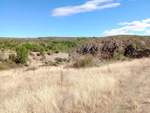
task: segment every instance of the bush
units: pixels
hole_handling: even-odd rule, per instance
[[[49,64],[50,63],[46,61],[45,64]]]
[[[49,43],[48,44],[46,47],[47,48],[50,50],[51,50],[57,53],[66,51],[67,49],[72,48],[78,46],[78,43],[74,41],[53,41]],[[44,44],[41,44],[41,45],[45,47]]]
[[[21,67],[23,65],[19,64],[21,65],[17,65],[15,62],[9,61],[5,61],[1,63],[0,64],[0,70],[4,70],[12,68]]]
[[[141,43],[137,41],[136,42],[136,49],[140,49]]]
[[[28,43],[21,45],[23,46],[30,50],[33,50],[33,45]]]
[[[125,60],[127,58],[125,56],[119,53],[114,53],[113,58],[115,60]]]
[[[82,42],[86,40],[88,40],[88,38],[84,37],[80,38],[77,38],[78,43],[79,42]]]
[[[16,60],[16,55],[14,54],[10,54],[9,56],[9,60],[15,62]]]
[[[17,63],[26,63],[27,59],[28,61],[28,56],[29,50],[27,49],[25,48],[27,47],[21,46],[17,48],[16,51],[17,55],[16,60]]]
[[[0,62],[4,62],[5,60],[2,58],[0,58]]]
[[[96,61],[95,63],[91,57],[86,57],[82,59],[80,59],[80,58],[75,61],[74,66],[79,68],[82,67],[90,67],[97,66]]]
[[[45,57],[45,53],[44,48],[41,48],[40,50],[40,54],[41,54],[44,59]]]
[[[2,65],[0,65],[0,70],[6,70],[8,68]]]
[[[63,62],[63,59],[61,58],[57,58],[55,59],[57,62],[61,62],[59,63]]]

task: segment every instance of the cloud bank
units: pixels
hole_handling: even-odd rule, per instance
[[[107,36],[114,35],[125,35],[129,34],[130,35],[134,35],[134,33],[128,33],[131,32],[135,32],[135,31],[139,32],[137,31],[142,32],[140,31],[144,32],[144,35],[150,35],[150,18],[145,20],[139,21],[134,21],[130,23],[126,22],[122,22],[117,25],[123,25],[125,26],[119,29],[115,29],[103,31],[105,32],[103,34]]]
[[[57,8],[52,11],[52,15],[50,16],[66,16],[79,13],[88,12],[95,10],[98,10],[108,8],[116,7],[120,5],[120,3],[114,3],[113,0],[92,0],[90,1],[89,1],[83,4],[84,5],[74,6],[68,6]]]

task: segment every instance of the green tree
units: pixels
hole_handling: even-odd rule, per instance
[[[21,46],[23,46],[30,50],[33,50],[33,45],[29,43],[24,44]]]
[[[16,51],[17,55],[16,62],[19,63],[26,63],[26,62],[28,59],[28,55],[29,51],[26,47],[22,46],[21,46],[17,48]]]

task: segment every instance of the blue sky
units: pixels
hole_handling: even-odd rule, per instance
[[[0,37],[36,37],[55,36],[60,37],[58,36],[67,37],[99,37],[103,36],[127,34],[140,35],[150,35],[150,0],[0,0]]]

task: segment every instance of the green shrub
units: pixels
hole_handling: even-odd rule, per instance
[[[77,38],[77,42],[82,42],[88,39],[89,38],[83,37],[81,38]]]
[[[67,49],[72,48],[78,46],[78,43],[74,41],[51,41],[53,42],[49,42],[46,47],[47,48],[50,50],[51,50],[57,53],[66,51]],[[41,45],[45,47],[44,44],[41,44]]]
[[[6,70],[8,68],[4,66],[5,65],[0,65],[0,70]]]
[[[9,60],[15,62],[16,60],[16,55],[14,54],[10,54],[9,56]]]
[[[0,57],[0,62],[4,62],[5,60],[4,59]]]
[[[44,59],[45,57],[45,53],[44,48],[41,48],[40,50],[40,54],[41,54]]]
[[[10,50],[15,49],[16,49],[18,45],[12,40],[7,40],[3,42],[1,42],[0,46],[1,44],[1,48],[6,49],[12,49]]]
[[[49,64],[50,63],[46,61],[45,64]]]
[[[28,43],[21,45],[23,46],[30,50],[33,50],[33,45]]]
[[[61,62],[64,60],[61,58],[59,58],[58,61]]]
[[[56,61],[60,63],[64,61],[63,60],[62,58],[55,58]]]
[[[120,60],[125,60],[127,58],[123,55],[120,55]]]
[[[41,45],[37,44],[33,44],[33,50],[32,51],[40,52],[41,48],[43,48]]]
[[[141,43],[137,41],[136,42],[136,49],[140,49]]]
[[[125,60],[126,57],[123,55],[119,53],[114,53],[113,58],[115,60]]]
[[[93,58],[89,57],[84,57],[86,58],[80,59],[80,58],[75,61],[74,66],[79,68],[84,67],[90,67],[97,66],[96,62],[93,61]]]
[[[52,63],[52,66],[58,66],[58,64],[56,63]]]
[[[22,46],[21,46],[17,48],[16,51],[17,55],[16,60],[17,63],[26,63],[26,62],[28,59],[28,55],[29,51],[26,47]]]
[[[0,63],[0,67],[1,69],[0,70],[3,70],[12,68],[21,67],[23,65],[19,64],[19,65],[14,62],[10,61],[3,61],[5,62]]]

